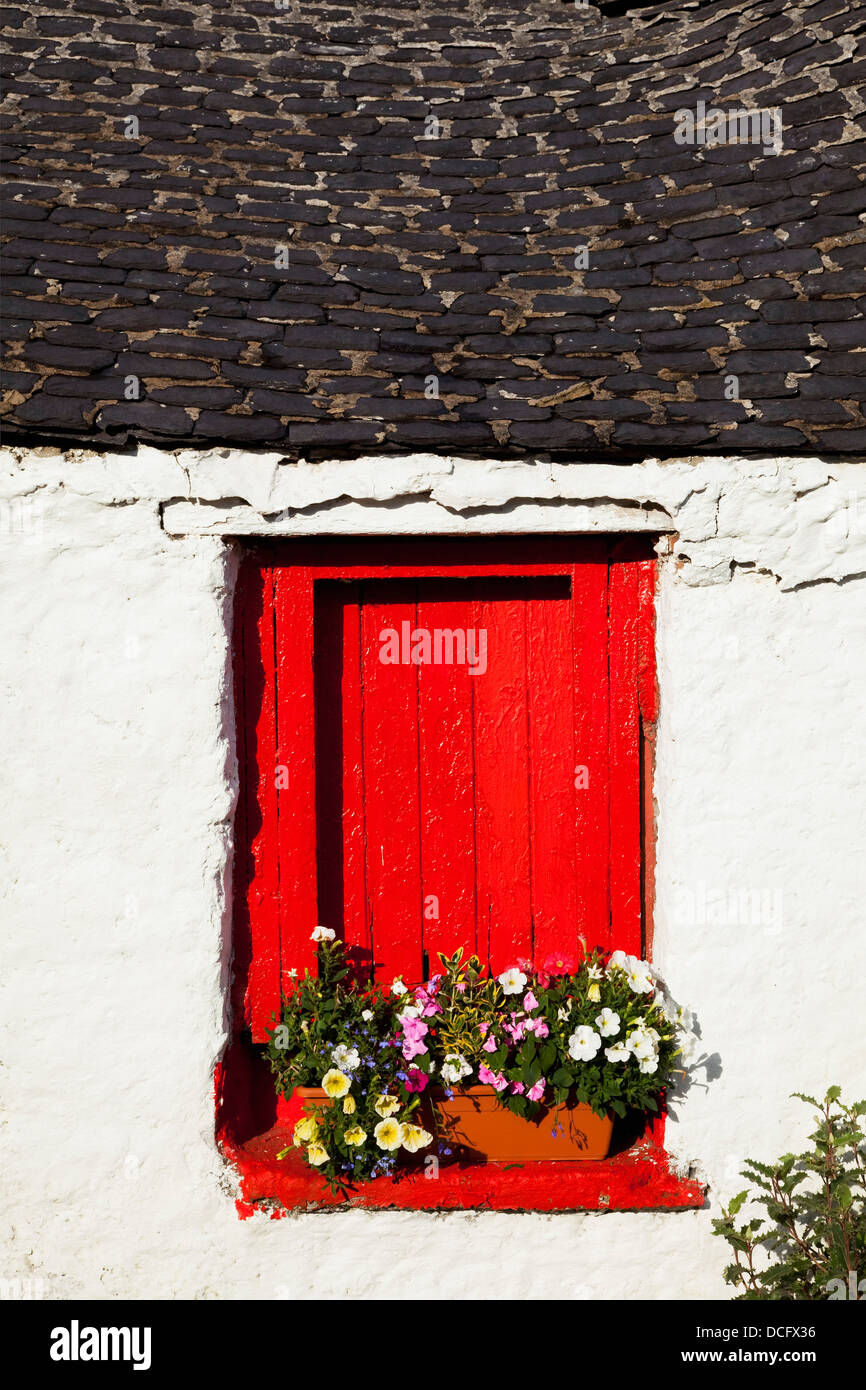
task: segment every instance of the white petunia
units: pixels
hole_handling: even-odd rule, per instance
[[[391,989],[391,993],[396,996],[401,996],[407,993],[407,988],[401,978],[397,977],[392,984]]]
[[[642,1074],[652,1074],[656,1072],[658,1067],[658,1057],[655,1055],[639,1062],[639,1069]]]
[[[368,1022],[372,1020],[374,1016],[373,1011],[369,1009],[364,1009],[361,1014],[362,1021]]]
[[[590,1026],[580,1025],[568,1039],[568,1053],[574,1060],[583,1061],[593,1060],[601,1046],[601,1038]]]
[[[644,994],[651,993],[654,987],[648,965],[644,962],[633,960],[626,972],[628,982],[631,989],[634,993]]]
[[[657,1057],[656,1040],[649,1036],[648,1032],[641,1028],[637,1028],[629,1036],[626,1044],[628,1048],[639,1062],[644,1062]]]
[[[323,926],[317,925],[314,929],[311,935],[311,940],[317,943],[334,940],[336,935],[335,931]]]
[[[414,1006],[407,1006],[396,1016],[401,1023],[405,1020],[420,1017],[420,1009]]]
[[[338,1069],[345,1072],[352,1072],[360,1066],[360,1054],[356,1048],[350,1048],[344,1044],[338,1044],[331,1052],[331,1059]]]
[[[571,1005],[560,1007],[557,1013],[557,1021],[564,1022],[569,1019],[571,1012]]]
[[[605,1049],[605,1055],[608,1061],[612,1063],[618,1063],[627,1062],[631,1054],[626,1046],[623,1042],[619,1042]]]
[[[498,975],[498,981],[505,995],[513,995],[522,993],[527,983],[527,976],[515,966]]]
[[[630,963],[635,958],[628,955],[621,950],[615,950],[611,955],[608,964],[608,973],[613,969],[627,970]]]
[[[602,1037],[610,1037],[614,1036],[618,1033],[621,1021],[619,1014],[605,1006],[595,1018],[595,1023]]]
[[[472,1069],[462,1054],[452,1053],[446,1055],[441,1071],[442,1080],[449,1086],[457,1084],[472,1073]]]

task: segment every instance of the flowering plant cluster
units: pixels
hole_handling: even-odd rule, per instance
[[[297,1085],[321,1088],[332,1103],[314,1105],[294,1127],[293,1142],[279,1157],[295,1149],[335,1187],[393,1172],[400,1151],[416,1153],[433,1143],[433,1135],[418,1119],[423,1092],[438,1086],[448,1098],[458,1089],[478,1085],[494,1087],[500,1104],[530,1120],[538,1120],[547,1106],[572,1101],[590,1106],[596,1114],[625,1116],[628,1110],[657,1111],[660,1098],[676,1071],[689,1066],[697,1042],[688,1013],[674,1003],[648,963],[621,952],[591,951],[579,961],[550,957],[540,968],[522,960],[494,978],[474,955],[464,961],[462,947],[449,957],[440,953],[441,972],[411,989],[399,977],[389,986],[351,981],[343,950],[333,931],[317,926],[318,975],[296,975],[266,1049],[278,1090],[288,1097]]]
[[[334,1190],[353,1182],[393,1172],[400,1149],[414,1154],[431,1143],[433,1136],[417,1122],[418,1096],[407,1089],[408,1077],[397,1016],[400,998],[406,987],[399,980],[387,991],[377,984],[358,985],[350,979],[342,945],[329,928],[316,927],[312,939],[318,944],[318,976],[306,971],[302,980],[292,971],[293,987],[283,1003],[282,1019],[270,1032],[266,1051],[278,1091],[288,1098],[296,1086],[321,1087],[332,1104],[310,1107],[294,1127],[292,1144],[278,1155],[281,1159],[294,1148],[300,1150],[307,1163],[321,1172]]]
[[[613,1112],[623,1118],[629,1109],[658,1111],[659,1098],[676,1070],[688,1065],[696,1044],[689,1016],[670,999],[648,963],[617,950],[608,957],[596,949],[578,964],[565,958],[549,959],[539,969],[524,960],[493,978],[473,955],[464,964],[462,949],[450,956],[440,955],[443,972],[415,990],[397,1017],[403,1032],[403,1054],[409,1066],[406,1087],[421,1092],[435,1076],[448,1096],[457,1086],[493,1085],[501,1104],[528,1118],[536,1118],[544,1105],[573,1100],[590,1106],[599,1116]]]

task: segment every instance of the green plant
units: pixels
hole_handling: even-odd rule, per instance
[[[300,980],[293,974],[291,987],[283,1000],[281,1018],[270,1031],[265,1053],[274,1077],[276,1090],[288,1099],[297,1086],[321,1087],[331,1103],[307,1107],[292,1130],[292,1143],[278,1153],[279,1160],[297,1149],[307,1164],[317,1170],[334,1191],[342,1191],[353,1183],[393,1172],[399,1149],[415,1154],[432,1142],[432,1135],[415,1122],[419,1098],[407,1092],[405,1062],[398,1039],[397,1011],[400,997],[376,983],[352,981],[342,945],[332,930],[318,926],[312,936],[317,945],[317,976],[306,971]]]
[[[422,1075],[450,1089],[480,1084],[495,1086],[500,1104],[528,1119],[538,1119],[546,1106],[571,1099],[590,1106],[596,1114],[625,1116],[629,1109],[657,1113],[662,1094],[677,1070],[682,1070],[688,1031],[681,1011],[660,988],[649,964],[618,950],[609,957],[595,949],[579,961],[548,958],[539,969],[526,960],[493,978],[474,955],[465,960],[460,948],[452,956],[439,955],[443,971],[415,993],[415,1002],[430,1021],[429,1028],[415,1019],[401,1024],[412,1037],[412,1067]]]
[[[713,1223],[714,1232],[729,1242],[735,1259],[724,1271],[725,1282],[740,1288],[739,1300],[786,1299],[800,1301],[866,1297],[866,1240],[866,1138],[863,1126],[866,1101],[847,1105],[840,1100],[841,1088],[833,1085],[820,1102],[799,1092],[794,1095],[818,1111],[818,1124],[810,1136],[812,1147],[800,1155],[786,1153],[773,1165],[747,1160],[741,1173],[760,1190],[739,1192]],[[763,1207],[767,1217],[754,1217],[738,1227],[734,1220],[747,1200]]]

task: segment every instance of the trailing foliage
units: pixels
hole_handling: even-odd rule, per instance
[[[713,1223],[714,1232],[729,1242],[735,1259],[723,1272],[726,1282],[739,1288],[738,1300],[808,1300],[866,1298],[866,1138],[863,1121],[866,1102],[842,1103],[840,1086],[832,1086],[821,1102],[801,1093],[793,1093],[817,1112],[817,1125],[810,1137],[812,1146],[801,1154],[786,1153],[772,1165],[748,1159],[741,1172],[759,1191],[742,1190]],[[736,1226],[735,1219],[747,1201],[764,1208],[766,1214]]]

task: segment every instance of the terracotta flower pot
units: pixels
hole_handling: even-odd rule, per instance
[[[451,1100],[436,1089],[431,1090],[429,1100],[433,1110],[433,1120],[441,1140],[447,1145],[457,1148],[465,1158],[483,1158],[490,1162],[517,1162],[541,1160],[596,1160],[605,1158],[609,1152],[614,1116],[598,1117],[589,1106],[573,1103],[545,1107],[539,1121],[525,1119],[499,1104],[493,1086],[481,1085],[454,1091]]]
[[[321,1087],[312,1087],[296,1086],[293,1093],[297,1096],[305,1107],[319,1107],[333,1104],[332,1100]]]
[[[276,1117],[279,1124],[290,1131],[298,1121],[306,1114],[314,1114],[316,1109],[333,1104],[321,1087],[304,1087],[296,1086],[290,1097],[278,1095]]]

